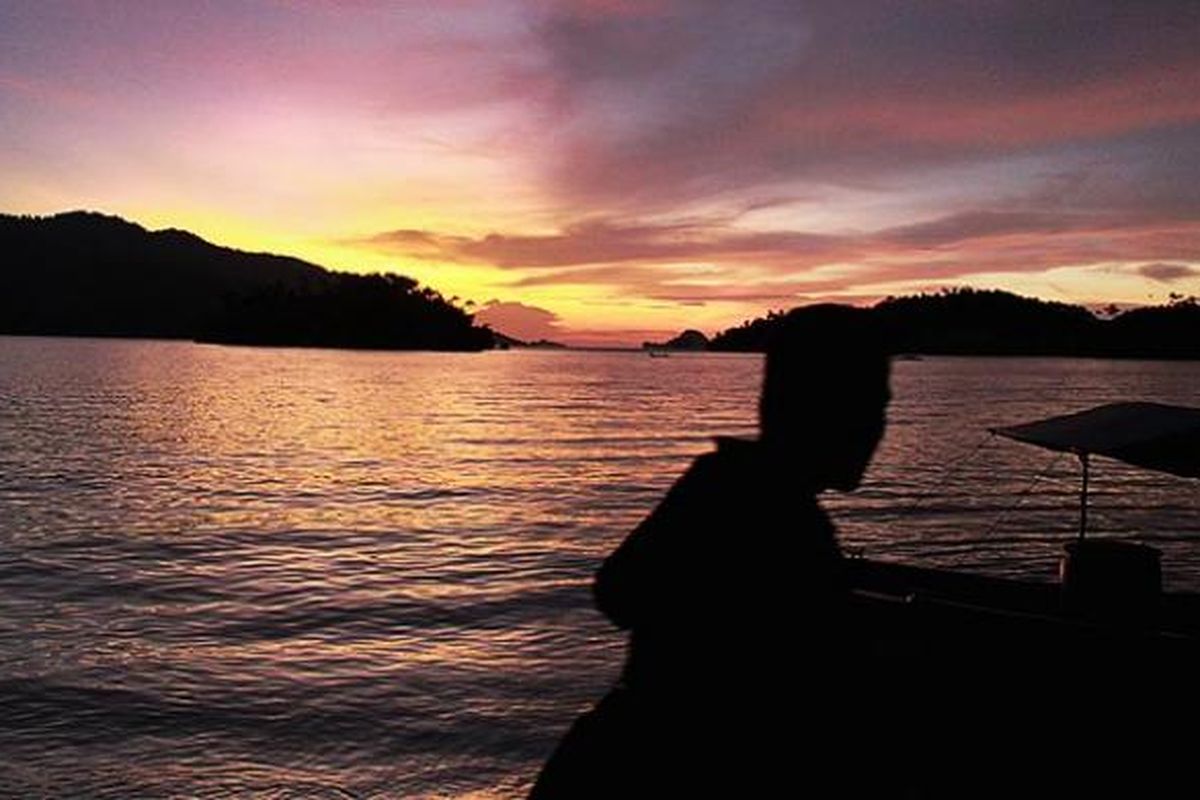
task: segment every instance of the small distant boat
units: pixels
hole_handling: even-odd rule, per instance
[[[660,350],[649,350],[648,353],[651,358],[666,358],[670,356],[668,352]]]

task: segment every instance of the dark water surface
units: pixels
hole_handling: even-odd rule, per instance
[[[761,362],[753,356],[694,355],[655,360],[636,353],[509,352],[457,355],[222,348],[183,343],[0,338],[0,797],[508,797],[520,795],[569,721],[613,681],[624,643],[589,606],[590,573],[715,434],[751,434]],[[1077,522],[1078,465],[1070,458],[986,437],[984,428],[1131,398],[1200,405],[1200,364],[1042,359],[932,359],[896,363],[890,429],[865,487],[854,497],[829,497],[845,545],[880,557],[1046,579]],[[1096,461],[1092,528],[1100,535],[1137,535],[1162,547],[1169,586],[1200,590],[1200,484]]]

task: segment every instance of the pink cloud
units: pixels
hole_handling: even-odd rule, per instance
[[[557,314],[542,308],[517,302],[504,302],[492,300],[483,305],[475,314],[475,318],[478,323],[487,325],[500,332],[523,341],[554,340],[565,333],[560,326],[560,319]]]

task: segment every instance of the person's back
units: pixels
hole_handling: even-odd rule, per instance
[[[621,682],[662,702],[693,703],[708,696],[715,705],[724,699],[714,686],[758,693],[765,691],[764,679],[783,664],[807,638],[831,636],[838,628],[832,623],[845,590],[841,559],[832,528],[810,489],[789,485],[757,441],[721,439],[715,452],[699,457],[657,508],[601,566],[593,588],[598,609],[619,627],[631,631],[631,651]]]

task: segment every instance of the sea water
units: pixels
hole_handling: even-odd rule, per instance
[[[215,347],[173,342],[0,337],[0,797],[518,797],[572,719],[603,693],[620,669],[625,640],[591,608],[588,584],[596,567],[715,435],[753,435],[761,358],[748,355],[527,351],[449,354]],[[1200,363],[1035,359],[928,358],[895,363],[888,432],[864,486],[856,495],[826,497],[844,546],[876,558],[1047,580],[1078,523],[1079,466],[1073,458],[990,437],[985,429],[1120,400],[1141,399],[1200,406]],[[1133,536],[1162,548],[1168,588],[1200,590],[1200,484],[1096,459],[1092,467],[1091,535]]]

